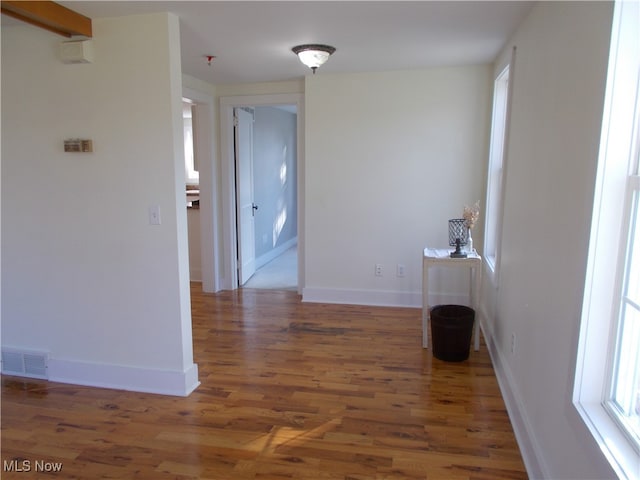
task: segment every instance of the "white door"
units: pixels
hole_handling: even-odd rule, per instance
[[[258,207],[254,204],[253,185],[253,114],[248,109],[234,108],[235,122],[236,189],[238,250],[238,277],[240,286],[244,285],[255,272],[255,229],[254,216]]]

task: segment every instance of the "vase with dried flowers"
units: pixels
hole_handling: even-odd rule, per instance
[[[474,227],[479,217],[480,210],[479,200],[471,207],[464,205],[463,215],[465,227],[467,228],[467,244],[466,246],[469,253],[474,253],[473,241],[471,231]]]

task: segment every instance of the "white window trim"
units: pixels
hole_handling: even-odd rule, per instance
[[[622,345],[621,331],[624,312],[628,306],[640,310],[639,305],[625,294],[627,277],[630,266],[630,244],[632,232],[632,223],[636,217],[637,199],[640,194],[640,178],[637,174],[638,170],[638,150],[639,144],[638,137],[640,126],[640,99],[636,97],[636,107],[634,131],[636,136],[632,141],[632,148],[630,162],[630,172],[627,178],[627,183],[625,191],[625,202],[623,212],[624,223],[620,237],[619,259],[617,279],[615,287],[615,303],[612,327],[613,333],[611,342],[613,346],[610,350],[610,365],[614,365],[620,360],[616,358]],[[627,363],[611,368],[618,371],[609,377],[606,387],[607,396],[605,400],[605,407],[608,412],[623,429],[629,428],[627,424],[628,420],[622,410],[631,410],[634,400],[635,388],[622,397],[627,396],[625,405],[618,405],[612,398],[616,389],[615,375],[620,375],[619,369],[629,367]],[[628,431],[628,435],[635,447],[636,452],[640,454],[640,444],[634,434]],[[624,322],[634,321],[625,317]],[[637,224],[634,229],[640,228]],[[637,96],[640,90],[636,90]],[[638,466],[640,470],[640,461]]]
[[[492,113],[491,141],[489,154],[487,188],[487,197],[485,203],[487,214],[485,218],[485,233],[484,244],[486,249],[490,242],[489,235],[493,234],[495,251],[490,254],[486,251],[484,257],[486,267],[485,270],[494,288],[498,288],[502,229],[506,185],[507,163],[512,99],[513,95],[514,72],[516,52],[516,48],[514,45],[508,63],[502,66],[494,81],[494,99]],[[490,196],[493,189],[491,183],[491,171],[493,160],[493,149],[497,146],[492,143],[495,126],[496,104],[496,84],[508,70],[507,92],[504,118],[503,135],[500,147],[502,151],[502,170],[500,181],[498,207],[494,218],[489,216]],[[493,229],[489,222],[494,222]]]
[[[582,316],[573,399],[576,408],[609,462],[620,478],[640,480],[640,455],[626,433],[607,410],[606,401],[609,397],[610,378],[612,370],[612,351],[615,347],[620,270],[626,251],[624,242],[628,219],[620,206],[625,205],[628,179],[635,149],[635,121],[639,74],[640,42],[637,37],[640,9],[638,2],[616,1],[611,42],[611,49],[598,166]],[[622,58],[632,59],[631,65],[621,62]]]

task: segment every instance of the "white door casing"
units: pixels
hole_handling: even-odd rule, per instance
[[[303,179],[305,175],[304,160],[304,133],[305,129],[304,100],[304,95],[299,93],[284,94],[243,95],[237,96],[220,97],[220,126],[221,158],[220,162],[221,184],[221,225],[222,235],[220,271],[222,278],[221,289],[238,289],[237,247],[237,216],[235,184],[235,166],[234,143],[233,112],[235,107],[244,106],[254,107],[259,106],[292,104],[296,106],[297,112],[297,166],[298,246],[298,293],[302,294],[305,284],[305,234],[304,219],[305,191]]]
[[[213,136],[215,120],[214,109],[214,99],[211,95],[183,86],[183,97],[187,98],[195,104],[195,115],[194,148],[197,152],[199,160],[200,179],[200,208],[199,213],[201,228],[201,259],[202,287],[205,292],[218,292],[222,287],[221,280],[223,269],[219,255],[220,219],[216,188],[220,174],[216,165],[215,147]]]

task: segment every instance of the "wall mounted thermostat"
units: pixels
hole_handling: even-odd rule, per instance
[[[64,152],[70,152],[89,153],[93,152],[93,147],[92,140],[78,139],[65,139],[64,142]]]

